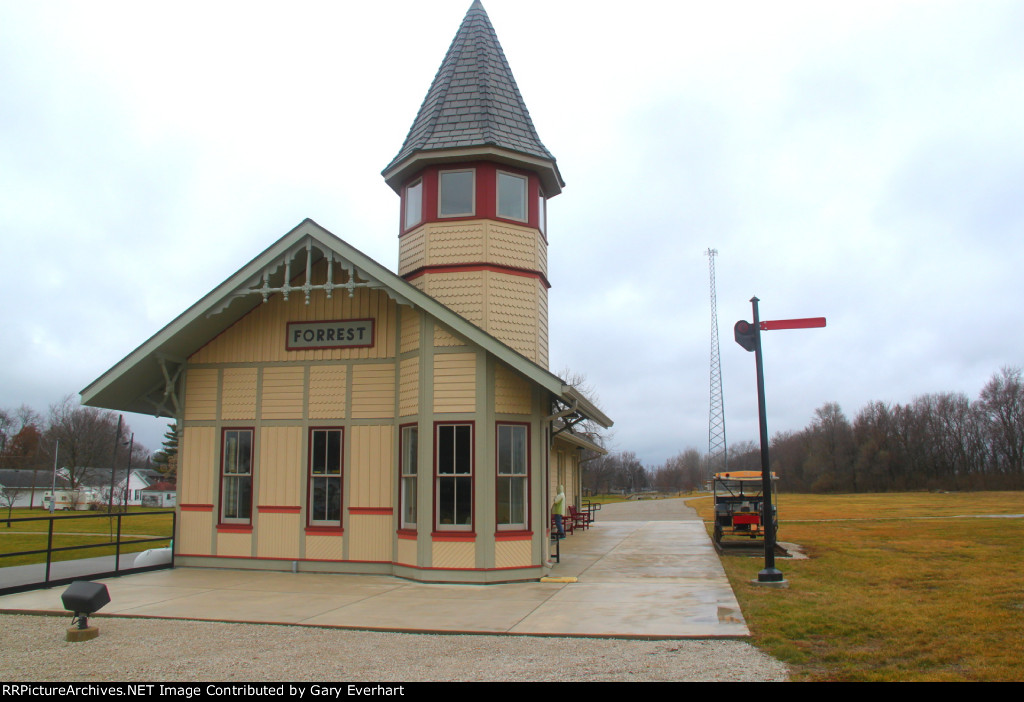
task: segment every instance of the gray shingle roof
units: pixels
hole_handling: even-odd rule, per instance
[[[399,153],[385,169],[385,173],[418,151],[424,151],[481,146],[493,146],[555,162],[554,158],[540,141],[491,23],[481,3],[475,0],[466,15],[438,71]]]

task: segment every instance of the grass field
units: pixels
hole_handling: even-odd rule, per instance
[[[810,558],[803,560],[778,559],[776,563],[791,586],[783,591],[750,584],[764,564],[762,559],[728,556],[722,558],[756,645],[790,665],[795,680],[896,681],[1024,680],[1021,648],[1024,643],[1024,519],[980,516],[1024,514],[1024,492],[990,492],[943,494],[917,493],[849,495],[781,495],[779,541],[799,544]],[[689,503],[710,521],[710,499],[697,499]]]
[[[115,554],[115,547],[109,543],[117,534],[116,517],[99,516],[94,512],[72,512],[55,516],[53,548],[98,545],[94,548],[81,548],[53,553],[52,560],[56,561],[95,557]],[[4,556],[4,554],[47,549],[48,520],[32,521],[7,521],[6,510],[0,522],[0,568],[46,562],[45,554],[17,556]],[[168,545],[172,529],[172,514],[153,514],[153,512],[166,511],[146,508],[131,508],[129,515],[121,519],[121,553],[129,553]],[[48,516],[46,512],[40,510],[14,509],[11,518]],[[151,536],[167,536],[166,540],[133,544],[124,542]]]

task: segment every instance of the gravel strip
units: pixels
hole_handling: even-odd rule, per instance
[[[0,615],[0,676],[4,681],[157,682],[371,681],[380,682],[469,681],[787,681],[787,667],[746,643],[728,640],[691,640],[647,641],[579,638],[381,633],[305,627],[167,620],[94,617],[89,621],[101,630],[98,639],[71,644],[63,639],[71,617]]]

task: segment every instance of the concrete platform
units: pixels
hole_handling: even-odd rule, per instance
[[[669,506],[659,505],[656,517],[674,521],[645,521],[636,518],[647,510],[626,506],[617,513],[629,521],[603,521],[616,518],[616,510],[603,510],[596,525],[562,541],[562,562],[554,566],[551,576],[576,576],[577,583],[528,583],[489,585],[431,585],[385,576],[320,574],[188,568],[152,572],[104,580],[112,600],[100,614],[127,616],[323,626],[387,631],[663,638],[745,637],[750,633],[703,524],[695,519],[679,520],[691,511],[676,499],[678,514],[663,514]],[[42,612],[65,614],[59,598],[65,587],[0,596],[0,613]]]

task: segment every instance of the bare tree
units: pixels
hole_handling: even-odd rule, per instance
[[[1018,476],[1024,473],[1024,382],[1022,382],[1022,369],[1014,367],[1003,367],[983,388],[980,395],[980,408],[985,416],[992,454],[999,471]]]

